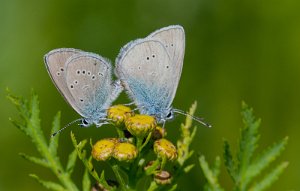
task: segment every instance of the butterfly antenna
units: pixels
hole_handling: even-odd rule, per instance
[[[51,137],[53,137],[60,133],[60,132],[64,130],[71,125],[77,122],[83,120],[81,118],[76,120],[75,120],[71,122],[66,125],[61,129],[51,135]]]
[[[213,127],[210,125],[210,124],[203,121],[203,118],[196,117],[192,115],[191,115],[188,113],[178,109],[173,109],[174,112],[180,114],[190,117],[194,120],[209,128]]]

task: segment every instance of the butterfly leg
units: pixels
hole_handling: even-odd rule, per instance
[[[95,124],[97,128],[101,127],[103,125],[107,124],[111,124],[111,123],[107,121],[103,121],[105,122],[102,122]]]
[[[134,105],[134,102],[129,102],[131,103],[123,104],[121,105],[128,106]]]

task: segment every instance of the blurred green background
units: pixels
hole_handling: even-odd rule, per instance
[[[300,1],[294,0],[182,0],[151,0],[129,0],[125,1],[107,0],[92,1],[30,0],[26,1],[18,0],[0,0],[0,79],[1,87],[0,170],[0,190],[46,190],[27,175],[34,172],[44,179],[56,179],[49,171],[23,160],[17,153],[22,152],[29,154],[38,155],[30,140],[9,122],[8,117],[17,117],[17,112],[5,97],[5,88],[9,87],[15,94],[29,97],[32,87],[40,96],[42,125],[48,136],[52,119],[57,110],[62,110],[62,121],[63,125],[79,117],[62,98],[50,80],[43,62],[43,55],[52,49],[62,47],[71,47],[93,52],[114,60],[122,46],[129,41],[140,37],[144,37],[156,29],[173,24],[181,24],[186,30],[186,51],[182,76],[174,102],[176,108],[187,110],[194,100],[198,101],[197,116],[205,117],[213,126],[210,130],[199,126],[197,136],[192,146],[197,152],[205,155],[208,161],[212,162],[216,155],[222,155],[222,141],[224,137],[232,144],[236,146],[239,129],[242,125],[240,114],[241,101],[244,100],[255,109],[255,115],[262,118],[260,146],[264,147],[286,136],[290,137],[288,146],[279,160],[287,160],[291,162],[288,168],[270,190],[295,190],[300,187],[300,148],[299,127],[300,107]],[[61,159],[65,162],[64,153],[73,150],[68,132],[72,129],[80,139],[92,136],[96,139],[102,137],[113,136],[115,132],[108,127],[81,129],[75,126],[61,133],[60,142]],[[198,164],[190,174],[180,180],[180,190],[192,190],[202,187],[204,179]],[[169,134],[174,143],[178,134],[178,125],[185,118],[180,116],[174,121],[167,124]],[[223,166],[221,176],[222,184],[229,189],[232,183]],[[118,102],[127,103],[126,95],[122,95]],[[79,169],[75,178],[80,180],[81,174]],[[195,156],[190,162],[197,162]],[[78,162],[77,166],[83,166]]]

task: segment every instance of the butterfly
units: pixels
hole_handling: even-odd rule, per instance
[[[172,103],[175,95],[182,71],[185,47],[185,33],[183,27],[178,25],[173,25],[156,30],[145,38],[132,41],[125,45],[121,50],[116,60],[116,65],[115,72],[117,76],[121,81],[125,88],[129,96],[133,101],[137,107],[140,113],[154,116],[159,123],[164,123],[166,121],[174,118],[174,113],[188,115],[186,112],[172,107]],[[192,116],[191,117],[206,126],[210,126],[199,118]]]
[[[76,112],[83,117],[73,122],[81,121],[81,126],[86,127],[90,126],[94,124],[98,127],[104,124],[107,124],[106,111],[121,92],[123,88],[119,80],[113,82],[111,74],[112,72],[112,67],[110,61],[96,54],[70,48],[62,48],[58,49],[55,49],[51,51],[44,56],[44,61],[48,72],[53,82],[61,94]],[[68,126],[67,126],[55,133],[53,136]]]

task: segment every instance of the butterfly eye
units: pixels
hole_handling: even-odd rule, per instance
[[[89,124],[87,120],[86,119],[82,119],[82,124],[80,124],[84,127],[87,127]]]
[[[166,117],[169,119],[174,117],[173,116],[172,112],[169,112]]]

